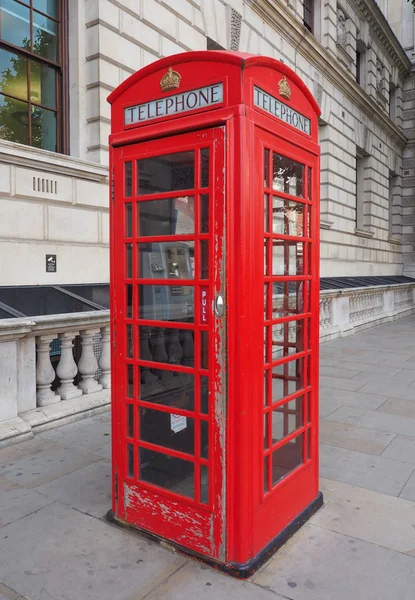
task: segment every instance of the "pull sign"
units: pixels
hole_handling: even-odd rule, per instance
[[[208,306],[209,291],[208,287],[201,287],[200,290],[200,320],[201,324],[208,324],[209,321]]]

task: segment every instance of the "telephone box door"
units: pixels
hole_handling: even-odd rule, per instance
[[[113,230],[112,279],[114,283],[112,313],[116,337],[115,370],[118,376],[113,388],[116,435],[114,475],[118,482],[118,494],[115,507],[117,517],[162,537],[219,560],[224,560],[224,478],[225,400],[224,345],[226,328],[224,270],[224,196],[225,132],[220,127],[122,147],[114,149],[115,200]]]

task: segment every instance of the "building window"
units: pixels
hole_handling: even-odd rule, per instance
[[[0,0],[0,139],[16,142],[52,151],[65,152],[66,146],[63,123],[66,119],[63,113],[65,106],[63,95],[65,86],[66,39],[65,30],[66,0]]]
[[[396,118],[396,94],[397,90],[396,85],[392,82],[390,82],[389,89],[389,116],[391,120],[395,122]]]
[[[356,153],[356,217],[355,226],[357,231],[362,231],[364,227],[364,213],[365,179],[365,168],[367,164],[367,160],[362,152],[359,148]]]
[[[313,28],[314,22],[314,0],[304,0],[304,7],[303,22],[305,27],[312,33],[313,33],[314,27]]]

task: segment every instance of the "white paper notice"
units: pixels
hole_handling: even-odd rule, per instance
[[[177,433],[187,428],[187,419],[186,417],[181,415],[171,414],[171,430],[175,433]]]

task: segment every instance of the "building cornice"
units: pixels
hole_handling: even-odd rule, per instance
[[[406,144],[407,139],[403,132],[398,128],[361,87],[354,78],[318,41],[279,0],[250,0],[250,6],[254,10],[281,35],[289,40],[296,50],[302,54],[313,66],[320,70],[328,80],[348,98],[369,118],[376,122],[381,128],[387,132],[396,143],[402,146]],[[410,62],[406,59],[405,63],[410,69]]]

